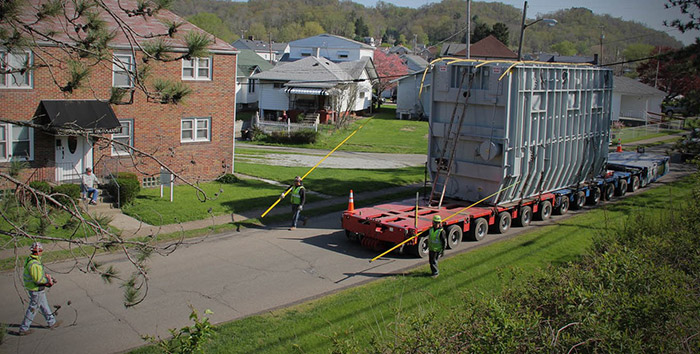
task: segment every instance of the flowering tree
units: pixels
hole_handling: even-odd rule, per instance
[[[377,48],[374,52],[374,63],[380,80],[376,86],[376,90],[379,95],[386,90],[391,89],[396,86],[396,83],[391,81],[408,74],[408,67],[397,54],[387,54]]]

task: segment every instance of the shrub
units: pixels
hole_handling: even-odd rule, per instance
[[[115,201],[118,200],[122,206],[125,205],[131,204],[140,191],[141,187],[136,175],[132,173],[124,174],[124,178],[118,177],[116,179],[116,183],[113,181],[107,184],[106,189]]]
[[[227,173],[223,175],[218,177],[216,180],[218,182],[225,184],[232,184],[238,182],[239,179],[233,174],[229,173]]]
[[[50,194],[52,189],[48,182],[42,181],[33,181],[29,183],[29,186],[34,189],[38,190],[46,194]]]
[[[139,182],[138,177],[136,174],[129,172],[119,172],[116,174],[116,178],[119,179],[129,179]]]
[[[63,194],[61,195],[55,195],[54,198],[59,202],[66,205],[69,205],[79,199],[80,195],[80,185],[76,184],[62,184],[53,187],[51,194]]]
[[[274,132],[266,137],[264,140],[269,143],[292,144],[312,144],[316,142],[318,136],[318,132],[311,130],[301,130],[287,134],[287,132]]]

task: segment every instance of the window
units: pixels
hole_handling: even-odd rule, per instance
[[[181,142],[203,142],[211,140],[211,125],[210,127],[211,118],[207,117],[208,118],[186,118],[182,119],[181,124]]]
[[[195,58],[190,60],[182,59],[182,80],[212,80],[212,60],[210,56],[205,58]]]
[[[133,79],[134,74],[135,70],[135,64],[132,54],[115,54],[113,61],[113,87],[117,87],[130,88],[134,86]]]
[[[249,93],[253,93],[255,92],[255,88],[256,80],[254,79],[250,79],[249,82],[248,87],[248,91]]]
[[[0,161],[21,160],[29,161],[33,159],[33,129],[28,127],[19,126],[5,123],[6,124],[0,124]]]
[[[349,52],[347,51],[338,51],[337,54],[338,58],[343,59],[345,59],[349,57]]]
[[[305,49],[301,50],[301,56],[304,57],[308,57],[312,55],[312,53],[310,49]]]
[[[0,68],[2,72],[0,75],[0,88],[32,88],[32,70],[27,70],[23,72],[15,71],[30,67],[32,64],[32,57],[31,52],[12,53],[4,51],[0,51]]]
[[[120,120],[121,127],[119,132],[113,134],[111,139],[133,147],[133,119],[127,119],[125,120]],[[129,155],[130,149],[118,144],[112,144],[112,155]]]
[[[284,87],[284,84],[282,83],[277,82],[273,83],[273,88],[278,89],[280,89]]]

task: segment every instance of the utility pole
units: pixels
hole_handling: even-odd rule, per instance
[[[526,22],[526,19],[527,1],[524,1],[523,14],[522,18],[520,35],[519,42],[518,52],[518,56],[517,60],[520,61],[522,56],[521,54],[522,52],[522,47],[524,35],[524,31],[526,27],[525,20]]]
[[[272,41],[271,40],[271,32],[269,32],[269,40],[268,44],[269,50],[270,60],[269,58],[270,64],[274,64],[273,56],[272,52],[273,53],[271,45]]]
[[[604,27],[602,24],[600,27],[601,31],[600,38],[600,56],[599,65],[602,66],[603,64],[603,40],[605,35],[604,34]]]
[[[471,24],[470,5],[471,1],[470,0],[466,0],[467,5],[466,14],[467,20],[466,41],[466,59],[470,59],[470,40]]]

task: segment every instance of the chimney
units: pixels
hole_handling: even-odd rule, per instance
[[[254,40],[254,36],[252,35],[250,36],[248,36],[248,40],[253,41]]]
[[[320,58],[320,47],[315,47],[314,50],[314,55],[316,58]]]

